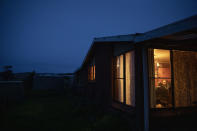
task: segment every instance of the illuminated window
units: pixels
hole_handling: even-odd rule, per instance
[[[123,96],[124,92],[123,93],[124,83],[123,66],[123,55],[119,56],[117,56],[116,59],[116,69],[115,84],[115,100],[116,100],[123,103],[123,98],[124,100]]]
[[[172,97],[171,80],[171,71],[170,54],[170,50],[166,50],[154,49],[153,52],[153,62],[154,64],[152,72],[151,83],[152,84],[151,89],[151,105],[152,107],[161,108],[168,107],[172,107],[172,100],[171,102]]]
[[[126,104],[128,105],[135,106],[135,74],[134,65],[135,67],[134,62],[134,51],[130,52],[129,52],[125,54],[125,69],[126,85]]]
[[[186,51],[182,51],[172,50],[174,51],[159,49],[150,49],[149,52],[150,75],[150,103],[152,108],[159,108],[180,107],[193,106],[197,105],[197,56],[197,52]]]
[[[135,92],[134,69],[134,51],[133,51],[126,53],[119,56],[115,57],[115,76],[114,83],[115,81],[114,88],[114,99],[119,102],[126,104],[126,105],[135,106]]]
[[[174,91],[175,107],[176,107],[197,106],[197,52],[187,51],[173,51],[173,63],[174,81]]]
[[[93,59],[89,65],[88,68],[88,80],[90,81],[94,81],[95,79],[95,72],[96,74],[95,69],[95,60],[93,57]]]

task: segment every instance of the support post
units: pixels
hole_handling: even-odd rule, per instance
[[[149,111],[150,107],[149,100],[150,96],[149,98],[149,77],[147,76],[149,76],[148,72],[149,74],[148,69],[149,69],[148,66],[148,48],[143,47],[145,48],[141,49],[144,51],[142,51],[143,57],[143,79],[144,83],[143,81],[144,93],[144,131],[149,131]]]
[[[149,131],[149,98],[148,81],[148,52],[147,48],[146,48],[142,46],[137,46],[135,50],[135,70],[136,78],[135,76],[136,85],[135,89],[136,97],[136,116],[137,130],[140,131]]]

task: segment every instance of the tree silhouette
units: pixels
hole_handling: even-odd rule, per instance
[[[8,65],[4,66],[4,72],[2,74],[4,80],[12,80],[14,76],[12,70],[12,66],[11,65]]]

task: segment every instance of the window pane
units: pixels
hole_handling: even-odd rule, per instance
[[[93,75],[93,80],[95,80],[95,75],[96,71],[95,68],[95,64],[93,67],[93,71],[94,77]]]
[[[95,58],[93,58],[93,59],[89,65],[88,68],[88,80],[93,81],[91,80],[95,80],[95,71],[96,73],[95,68]]]
[[[123,55],[119,55],[121,56],[117,56],[116,59],[116,78],[123,78]]]
[[[123,79],[116,79],[115,82],[115,100],[120,101],[118,102],[123,102]]]
[[[181,107],[197,105],[197,52],[183,51],[173,51],[173,62],[174,72],[174,76],[175,102],[175,106],[177,107]]]
[[[156,103],[155,107],[157,108],[161,108],[172,107],[172,99],[171,95],[172,97],[171,93],[172,95],[171,84],[171,79],[155,79],[155,89]]]
[[[90,80],[93,80],[93,66],[88,67],[90,68]]]
[[[150,62],[153,62],[154,64],[149,64],[154,67],[151,67],[152,71],[150,71],[151,75],[151,86],[150,90],[151,96],[151,107],[154,108],[163,108],[172,107],[172,98],[171,79],[171,72],[170,55],[170,51],[168,50],[154,49],[152,54],[153,56],[150,55],[152,53],[149,53],[149,58],[150,57],[154,57],[153,58],[153,61],[150,59],[149,63]]]
[[[123,55],[119,55],[121,56],[117,56],[116,59],[116,71],[115,75],[116,73],[115,82],[115,100],[116,100],[123,103],[124,97],[124,93],[123,95],[124,91],[123,92],[124,88],[124,81],[123,76],[124,78],[123,71]]]
[[[127,65],[125,65],[126,71],[126,104],[129,105],[135,106],[135,81],[134,77],[135,79],[134,64],[134,51],[130,52],[129,52],[125,54],[125,58],[126,60],[125,64]]]

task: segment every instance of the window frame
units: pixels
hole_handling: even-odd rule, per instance
[[[135,50],[133,50],[135,49],[131,50],[121,53],[117,55],[113,56],[113,76],[112,74],[113,78],[112,91],[113,92],[112,97],[113,102],[117,103],[118,104],[123,105],[125,107],[132,108],[130,107],[134,108],[135,106],[130,105],[126,104],[126,53],[131,52],[133,51],[135,56]],[[123,102],[121,102],[117,100],[116,100],[115,96],[115,92],[116,88],[115,85],[116,85],[115,83],[117,79],[122,80],[123,80]],[[116,58],[121,56],[122,54],[123,56],[123,78],[118,78],[116,74],[116,63],[117,65],[116,61]]]
[[[172,97],[172,107],[160,108],[155,108],[157,107],[152,108],[151,105],[151,96],[150,92],[151,86],[151,82],[152,76],[150,76],[150,68],[149,66],[154,65],[154,63],[149,63],[149,59],[150,59],[148,56],[148,69],[149,69],[148,72],[148,77],[149,75],[148,81],[149,85],[148,83],[149,91],[149,105],[150,109],[155,110],[172,110],[176,109],[189,108],[195,108],[195,106],[178,107],[175,106],[175,92],[174,77],[174,69],[173,65],[174,65],[173,61],[174,63],[173,59],[174,61],[173,54],[173,50],[181,51],[196,52],[197,54],[197,50],[190,50],[180,49],[164,48],[163,48],[152,47],[148,48],[148,53],[150,49],[151,50],[158,49],[165,50],[169,50],[170,52],[170,63],[171,67],[170,65],[171,71],[171,83],[172,93],[171,91]]]
[[[96,80],[96,70],[95,57],[93,57],[88,65],[88,82],[95,82]],[[93,69],[92,74],[90,74],[90,71],[92,67]],[[92,79],[91,77],[92,75]]]

